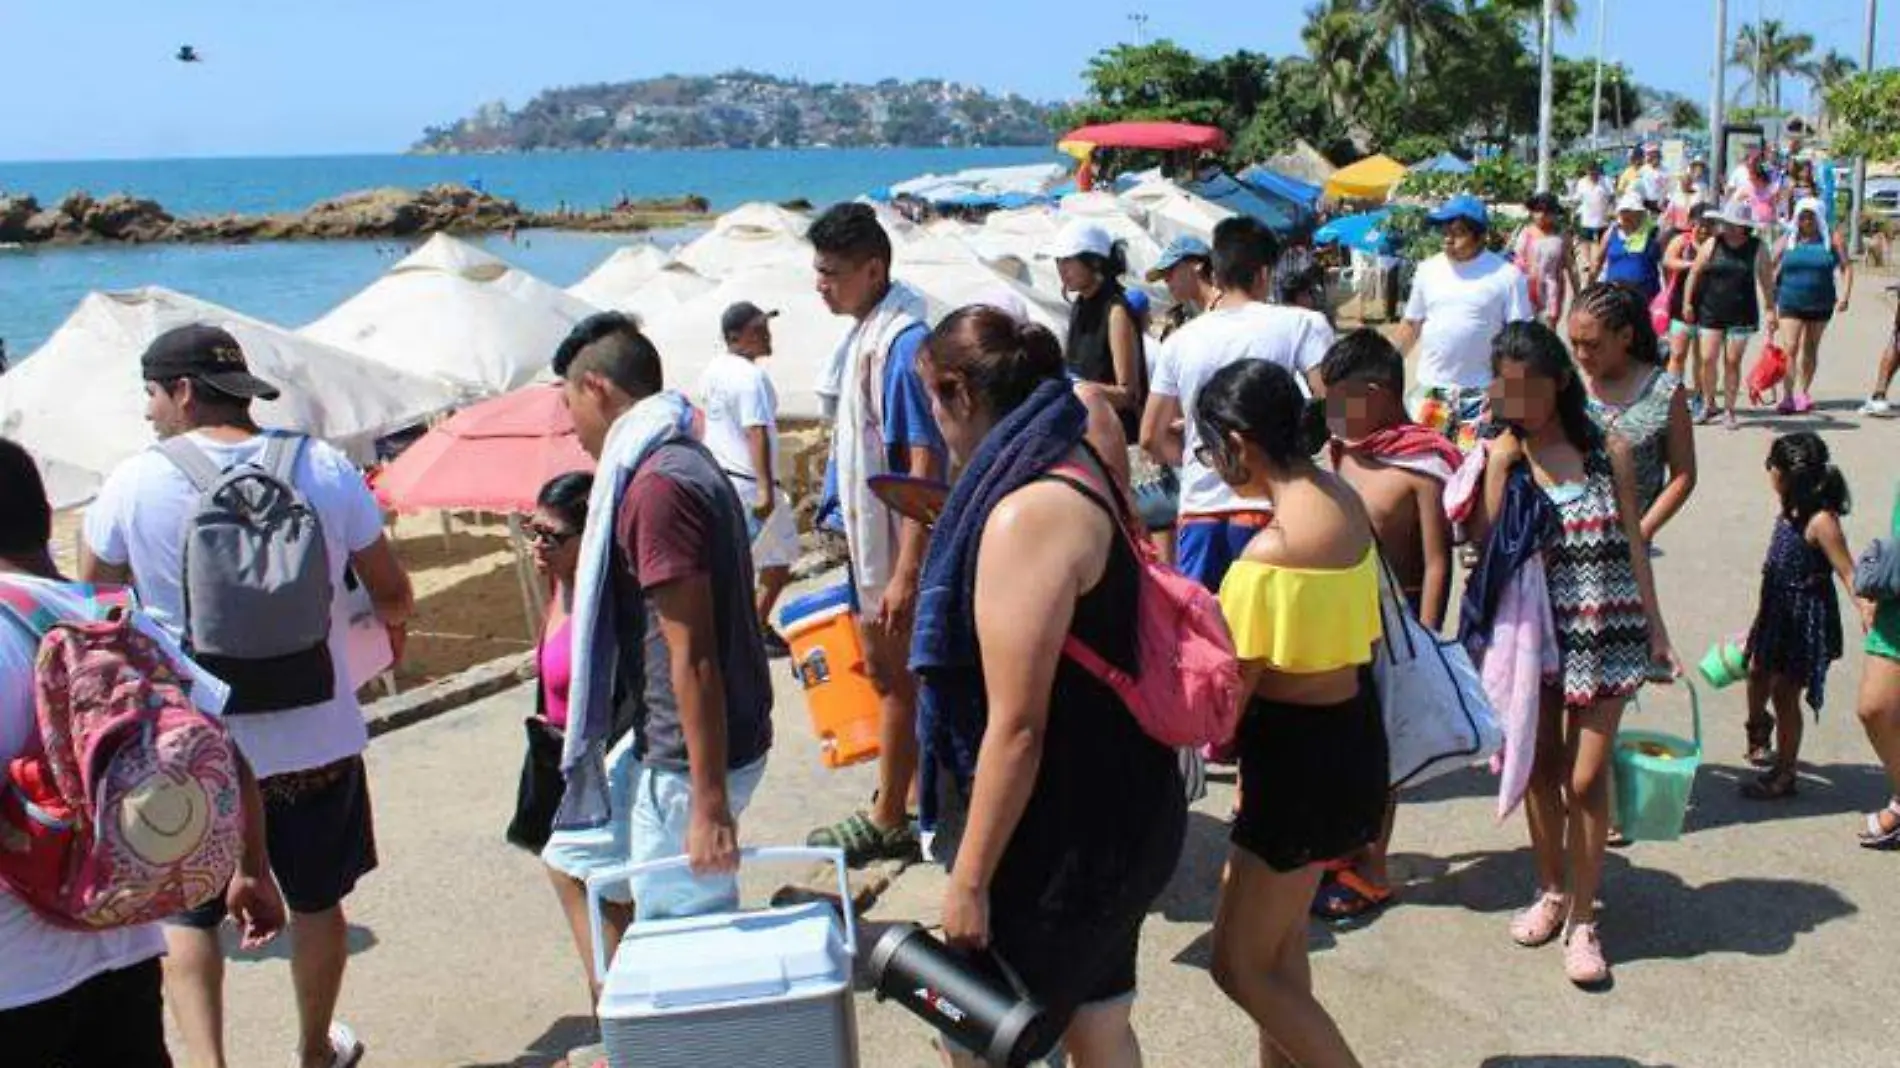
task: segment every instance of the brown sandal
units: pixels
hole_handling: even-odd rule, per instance
[[[1798,795],[1797,777],[1795,772],[1791,769],[1783,771],[1772,771],[1753,781],[1742,784],[1741,793],[1745,799],[1760,801],[1772,801],[1792,799]]]

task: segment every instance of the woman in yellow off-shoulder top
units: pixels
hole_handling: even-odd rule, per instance
[[[1311,460],[1327,439],[1323,411],[1306,402],[1290,372],[1265,361],[1246,360],[1219,371],[1202,389],[1194,412],[1206,464],[1245,496],[1272,501],[1274,520],[1249,543],[1222,583],[1221,602],[1234,637],[1249,694],[1237,737],[1242,792],[1231,839],[1234,846],[1215,924],[1214,976],[1225,991],[1260,1027],[1264,1062],[1350,1068],[1359,1064],[1329,1014],[1312,996],[1305,921],[1326,861],[1350,854],[1377,838],[1383,818],[1387,786],[1387,742],[1369,671],[1375,642],[1380,635],[1378,555],[1365,509],[1352,489]]]

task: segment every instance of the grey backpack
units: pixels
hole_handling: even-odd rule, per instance
[[[328,645],[333,591],[321,518],[294,486],[292,473],[306,438],[271,433],[260,459],[221,470],[204,451],[182,434],[160,443],[159,451],[182,472],[201,496],[185,524],[181,581],[185,647],[198,662],[232,687],[225,715],[279,711],[325,702],[335,695],[335,674]]]

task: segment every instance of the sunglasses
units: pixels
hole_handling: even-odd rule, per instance
[[[577,536],[579,532],[574,530],[556,530],[536,524],[529,524],[525,532],[531,543],[551,548],[559,547]]]

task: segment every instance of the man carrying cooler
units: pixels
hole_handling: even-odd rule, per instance
[[[831,312],[854,320],[817,391],[836,399],[832,463],[838,509],[845,529],[852,583],[870,678],[881,699],[879,787],[870,807],[812,833],[809,845],[843,848],[853,867],[884,859],[908,861],[921,855],[907,809],[917,774],[916,695],[908,663],[914,612],[928,532],[920,523],[895,514],[871,490],[870,479],[888,473],[941,480],[945,469],[945,452],[916,363],[928,333],[923,297],[891,279],[892,245],[870,205],[849,202],[829,208],[810,227],[806,236],[814,247],[818,291]]]
[[[763,775],[772,739],[772,689],[756,611],[745,507],[712,454],[692,437],[693,410],[682,395],[664,388],[660,355],[632,318],[612,311],[582,320],[562,343],[553,360],[581,446],[598,461],[580,547],[571,621],[573,671],[562,763],[567,787],[543,856],[592,983],[585,880],[615,866],[687,855],[690,870],[664,870],[609,887],[604,915],[608,944],[617,944],[628,921],[699,915],[737,907],[738,821]]]

